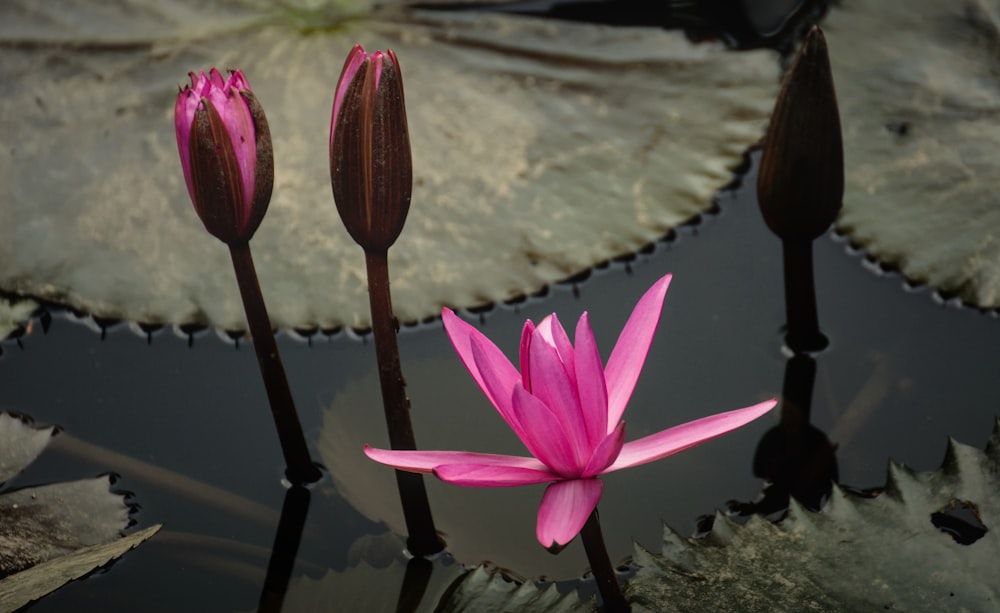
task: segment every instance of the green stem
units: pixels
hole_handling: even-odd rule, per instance
[[[388,261],[387,251],[373,251],[365,250],[372,326],[385,416],[391,448],[395,450],[413,450],[417,449],[409,412],[409,401],[406,395],[397,341],[397,331],[393,316],[389,286]],[[442,551],[443,545],[436,532],[422,475],[395,470],[408,534],[407,547],[414,556],[426,556]]]
[[[258,281],[249,245],[230,245],[231,255],[257,359],[286,464],[286,476],[293,485],[302,485],[316,482],[321,478],[321,472],[311,459],[275,340]]]
[[[581,539],[604,604],[604,610],[608,613],[626,613],[630,611],[630,607],[623,596],[607,551],[600,525],[598,511],[595,507],[580,533]]]

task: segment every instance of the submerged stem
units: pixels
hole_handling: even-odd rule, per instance
[[[586,553],[607,613],[626,613],[630,611],[630,607],[623,596],[607,551],[599,521],[598,511],[595,507],[580,533]]]
[[[277,346],[257,277],[249,245],[230,245],[231,255],[255,351],[286,464],[286,475],[291,484],[300,485],[314,483],[320,479],[321,472],[311,459]]]
[[[365,250],[372,326],[385,416],[391,448],[395,450],[413,450],[417,449],[409,412],[409,401],[406,395],[399,354],[396,325],[393,318],[389,283],[387,250],[377,251]],[[407,547],[414,556],[424,556],[436,553],[443,549],[443,545],[436,532],[422,475],[395,470],[408,533]]]

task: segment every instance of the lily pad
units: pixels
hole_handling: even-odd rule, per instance
[[[887,609],[910,611],[983,611],[1000,609],[1000,588],[997,583],[995,561],[1000,552],[1000,420],[985,451],[950,440],[942,468],[933,472],[917,473],[898,463],[890,463],[886,489],[873,499],[855,497],[836,487],[828,505],[820,513],[811,512],[793,502],[787,518],[775,525],[757,516],[741,527],[718,513],[710,536],[701,539],[685,538],[666,528],[661,556],[637,546],[634,560],[641,566],[636,577],[628,583],[628,595],[632,603],[656,611],[718,610],[723,611],[870,611]],[[938,528],[935,518],[957,505],[975,511],[979,538],[967,545]]]
[[[1000,308],[1000,214],[995,151],[1000,143],[1000,83],[996,78],[996,46],[1000,29],[1000,10],[991,0],[966,0],[959,2],[914,2],[903,0],[845,0],[831,11],[825,25],[844,130],[846,185],[843,210],[836,227],[888,269],[898,269],[905,277],[982,308]]]
[[[514,298],[641,247],[707,208],[715,191],[728,182],[746,147],[759,139],[777,89],[777,61],[772,51],[728,52],[721,43],[692,44],[680,33],[651,28],[618,29],[502,15],[406,11],[391,2],[380,10],[315,3],[207,2],[124,0],[111,15],[82,0],[38,4],[23,0],[0,5],[0,76],[6,85],[0,96],[0,172],[7,189],[1,201],[10,240],[0,241],[0,289],[70,305],[106,318],[243,329],[245,320],[226,248],[204,231],[189,202],[178,162],[171,116],[178,84],[190,70],[235,66],[243,69],[267,113],[274,140],[276,175],[271,209],[251,244],[274,324],[281,327],[365,327],[369,321],[363,255],[340,225],[328,183],[327,136],[333,90],[343,58],[354,43],[397,51],[406,85],[415,182],[408,224],[390,254],[396,316],[407,322],[437,315],[441,305],[470,306]]]
[[[4,412],[0,412],[0,486],[21,472],[37,458],[48,444],[55,431],[54,426],[42,427],[35,427],[29,418],[17,416]]]
[[[23,300],[12,302],[0,298],[0,340],[5,339],[24,325],[24,324],[39,307],[37,303],[31,300]],[[2,473],[0,473],[0,482],[3,482]]]
[[[502,612],[519,612],[544,611],[552,613],[575,613],[592,612],[597,610],[592,599],[581,599],[576,590],[560,591],[555,584],[540,585],[534,582],[524,582],[511,579],[498,569],[479,566],[457,580],[437,610],[442,613],[457,613],[463,611]]]
[[[123,537],[121,532],[129,526],[131,508],[125,503],[124,496],[110,491],[111,477],[102,477],[31,487],[0,493],[0,578],[0,611],[11,611],[43,596],[70,581],[86,574],[120,556],[159,530],[160,525]],[[38,428],[27,418],[0,412],[0,482],[9,480],[26,468],[44,449],[56,431],[53,427]]]
[[[65,584],[99,568],[120,557],[158,532],[163,524],[158,524],[115,540],[79,549],[71,553],[42,563],[23,571],[0,580],[0,610],[13,611],[61,587]]]

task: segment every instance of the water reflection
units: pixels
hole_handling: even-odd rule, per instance
[[[295,563],[310,503],[310,490],[302,486],[292,485],[286,493],[262,590],[258,607],[258,613],[280,613],[284,600]]]
[[[816,362],[812,356],[798,354],[789,359],[786,365],[780,405],[780,423],[768,431],[760,440],[753,461],[753,473],[766,481],[761,498],[751,503],[737,504],[735,510],[744,515],[755,513],[778,519],[786,513],[791,496],[810,509],[818,511],[830,494],[833,484],[839,480],[838,469],[835,453],[836,448],[823,432],[809,422],[816,371]]]

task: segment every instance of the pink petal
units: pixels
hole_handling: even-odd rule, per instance
[[[609,358],[605,370],[608,394],[608,420],[607,433],[611,432],[621,418],[634,388],[651,344],[657,326],[666,292],[672,276],[668,274],[656,282],[641,298],[623,329]]]
[[[450,309],[444,308],[442,312],[442,319],[446,330],[453,345],[461,360],[476,382],[481,387],[507,424],[517,433],[521,429],[512,413],[511,399],[514,386],[521,384],[521,376],[500,350],[484,335],[453,313]],[[497,391],[495,397],[487,387],[479,367],[476,363],[472,347],[472,337],[481,340],[481,348],[485,354],[486,360],[490,365]]]
[[[577,376],[577,388],[590,450],[595,449],[608,435],[608,398],[604,371],[594,335],[589,324],[589,317],[585,311],[578,321],[575,333],[575,369]]]
[[[778,403],[773,399],[749,407],[701,418],[625,444],[615,462],[602,472],[603,474],[622,469],[644,464],[682,451],[717,437],[746,424],[767,413]]]
[[[500,362],[496,364],[498,349],[485,337],[472,336],[470,340],[474,362],[481,379],[481,386],[486,392],[488,397],[495,399],[494,403],[501,415],[518,437],[527,445],[525,427],[512,403],[512,397],[517,390],[525,390],[518,380],[514,380],[512,387],[509,379],[503,375],[511,373],[506,369],[513,366],[500,354]],[[503,398],[507,402],[500,402]]]
[[[191,177],[190,158],[190,136],[196,110],[200,102],[200,97],[190,85],[180,90],[175,106],[175,130],[178,149],[184,177],[191,200],[195,203],[195,195]],[[193,72],[189,74],[193,85],[197,83],[197,77]]]
[[[411,472],[430,473],[437,467],[448,464],[474,464],[484,466],[493,466],[538,471],[548,471],[547,467],[535,458],[460,451],[448,451],[390,450],[375,448],[365,444],[364,452],[370,459],[397,469]]]
[[[519,350],[519,363],[523,386],[529,391],[531,391],[530,372],[530,345],[531,337],[535,329],[533,322],[529,319],[524,323]]]
[[[554,346],[572,385],[576,387],[576,380],[574,356],[575,351],[571,342],[567,334],[558,319],[557,315],[554,313],[545,318],[539,325],[538,329],[540,333],[550,345]]]
[[[367,56],[363,48],[359,45],[355,45],[347,56],[336,87],[331,120],[329,144],[332,146],[334,132],[339,111],[348,87],[359,69],[365,62]]]
[[[508,487],[539,484],[557,480],[558,476],[547,470],[535,470],[526,468],[468,463],[470,464],[446,464],[436,467],[433,472],[440,480],[456,485],[468,487]]]
[[[530,347],[530,363],[532,387],[531,394],[547,406],[557,417],[573,446],[577,467],[582,468],[590,458],[592,448],[589,443],[578,396],[576,389],[572,384],[555,347],[544,336],[545,322],[543,322],[533,334]]]
[[[622,421],[611,434],[606,436],[604,440],[597,445],[591,459],[585,467],[582,476],[587,477],[593,477],[603,473],[606,468],[614,462],[622,451],[625,440],[625,422]]]
[[[540,505],[536,533],[537,538],[542,545],[548,549],[558,549],[566,545],[579,533],[599,501],[603,488],[602,481],[598,479],[579,479],[577,480],[560,481],[547,486]]]
[[[575,478],[580,476],[583,463],[578,462],[573,445],[568,438],[559,419],[551,409],[521,386],[515,386],[513,396],[513,408],[518,421],[524,427],[520,437],[529,451],[555,473],[566,478]]]
[[[236,70],[227,80],[224,87],[225,99],[225,110],[217,108],[227,128],[240,169],[243,187],[243,197],[244,213],[240,220],[245,225],[251,217],[250,211],[254,196],[256,179],[257,147],[255,128],[249,105],[241,94],[242,90],[251,91],[244,75]]]

